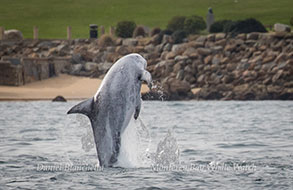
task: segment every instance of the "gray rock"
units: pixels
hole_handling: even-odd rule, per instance
[[[155,52],[160,53],[163,51],[164,44],[160,43],[162,44],[157,45],[155,48]],[[149,52],[152,53],[154,52]]]
[[[172,39],[171,35],[166,35],[166,33],[163,37],[162,42],[164,44],[168,43],[172,43]]]
[[[173,52],[177,55],[181,53],[185,50],[185,48],[183,44],[175,44],[177,45],[173,45],[172,48],[172,52]]]
[[[39,48],[45,49],[43,48],[48,49],[52,47],[53,47],[54,44],[50,41],[44,41],[40,42],[37,46]]]
[[[138,44],[138,40],[133,38],[126,38],[128,39],[124,39],[122,43],[122,45],[129,46],[136,46]]]
[[[211,48],[213,52],[218,52],[223,50],[223,47],[221,46],[214,46]]]
[[[74,75],[78,75],[81,71],[83,66],[81,65],[83,64],[73,64],[71,67],[71,72],[70,73]]]
[[[224,33],[217,33],[215,36],[215,41],[223,40],[224,39],[226,34]]]
[[[148,44],[150,45],[145,46],[144,50],[149,53],[151,53],[155,50],[155,46],[152,44]]]
[[[214,56],[212,60],[212,64],[214,64],[218,65],[220,62],[221,61],[220,58],[219,58],[215,56]]]
[[[66,49],[68,46],[64,44],[60,44],[61,45],[57,46],[56,50],[59,52],[62,51],[66,50]]]
[[[198,48],[197,51],[200,55],[206,56],[212,53],[212,51],[210,49],[206,48]]]
[[[83,62],[83,60],[81,54],[77,53],[79,54],[74,54],[72,55],[72,59],[71,60],[72,64],[79,64]]]
[[[183,56],[179,55],[175,57],[175,62],[184,61],[188,59],[188,57],[187,56]]]
[[[199,36],[196,40],[196,42],[200,43],[204,43],[207,39],[207,37],[205,36]]]
[[[283,24],[278,23],[274,24],[274,30],[277,32],[290,32],[291,30],[290,26]]]
[[[181,80],[183,80],[184,76],[184,69],[183,71],[182,69],[178,71],[176,77],[176,79]]]
[[[247,35],[247,40],[258,40],[259,36],[259,33],[253,32],[248,34]]]
[[[157,45],[161,43],[161,39],[160,34],[157,34],[155,35],[151,38],[150,43],[155,44],[153,45]]]
[[[171,51],[172,47],[173,46],[169,43],[168,43],[164,46],[163,51]]]
[[[100,72],[104,74],[110,69],[113,64],[114,63],[104,62],[106,63],[102,63],[98,65],[98,68]]]
[[[98,64],[94,62],[87,62],[86,64],[85,62],[84,69],[87,71],[92,71],[96,69],[97,67],[98,69]]]

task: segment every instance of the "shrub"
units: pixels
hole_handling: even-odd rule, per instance
[[[217,21],[211,25],[210,29],[210,33],[217,33],[224,32],[224,30],[225,26],[233,22],[234,21],[228,20],[221,20]]]
[[[133,32],[136,27],[136,26],[135,22],[131,21],[120,21],[122,22],[118,22],[116,27],[116,31],[115,32],[116,36],[124,38],[127,38],[132,37]]]
[[[101,36],[98,42],[99,46],[104,47],[111,46],[115,45],[115,41],[111,35],[105,34]]]
[[[293,26],[293,17],[291,17],[290,22],[291,26]]]
[[[184,38],[188,37],[187,36],[186,32],[183,30],[179,30],[175,31],[172,35],[172,39],[173,38],[175,44],[180,43],[182,43]]]
[[[156,27],[152,29],[150,34],[152,35],[150,36],[153,36],[160,33],[161,31],[162,30],[158,27]]]
[[[179,30],[183,30],[184,26],[184,22],[186,18],[185,16],[176,16],[174,17],[168,22],[167,29],[173,31],[173,32]]]
[[[241,33],[261,32],[267,32],[266,28],[264,27],[262,23],[255,19],[252,18],[244,20],[236,21],[235,21],[225,25],[224,30],[226,33],[230,33],[233,37],[234,36]]]
[[[173,31],[168,29],[164,29],[166,30],[163,30],[159,33],[162,35],[172,35],[173,33]],[[182,30],[182,29],[181,28],[181,30]]]
[[[137,37],[140,36],[144,37],[147,36],[146,32],[143,26],[138,26],[134,29],[133,33],[133,37]]]
[[[184,30],[188,35],[191,34],[196,34],[200,32],[200,31],[205,29],[206,28],[206,24],[203,18],[195,15],[189,17],[187,17],[184,22]]]

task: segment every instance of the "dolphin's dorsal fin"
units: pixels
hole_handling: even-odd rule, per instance
[[[90,117],[91,114],[93,110],[94,102],[94,98],[89,98],[91,99],[88,99],[76,105],[70,109],[67,113],[68,114],[78,113],[83,114],[89,117]]]

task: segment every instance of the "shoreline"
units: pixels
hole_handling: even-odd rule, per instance
[[[59,76],[31,83],[21,86],[6,86],[0,85],[0,101],[45,101],[54,99],[57,96],[63,96],[67,100],[81,100],[89,98],[94,96],[100,85],[102,81],[101,79],[92,78],[86,77],[73,76],[65,74],[58,75]],[[148,92],[148,87],[143,84],[140,92]]]

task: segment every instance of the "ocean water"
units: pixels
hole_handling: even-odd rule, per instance
[[[198,101],[176,102],[144,102],[139,121],[132,121],[122,144],[124,157],[124,167],[108,168],[99,168],[95,148],[92,143],[92,138],[88,120],[84,116],[72,115],[66,115],[67,110],[78,102],[56,103],[45,101],[35,101],[31,102],[0,102],[0,189],[293,189],[293,101]],[[167,160],[169,165],[159,165]]]

